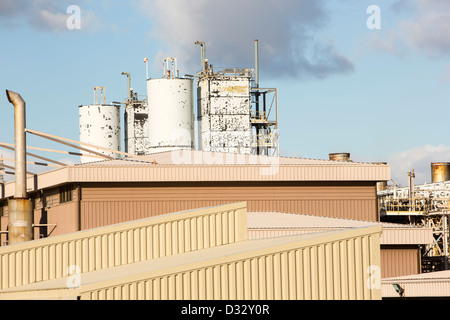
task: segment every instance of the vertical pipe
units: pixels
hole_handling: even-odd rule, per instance
[[[259,88],[259,41],[255,39],[255,88]],[[256,151],[257,155],[260,155],[260,127],[258,124],[256,127],[256,136],[257,146]],[[259,91],[256,91],[256,118],[260,117],[259,98]]]
[[[126,75],[127,77],[127,87],[128,97],[130,100],[130,101],[132,100],[131,91],[131,77],[129,73],[127,72],[122,72],[122,75]]]
[[[15,144],[15,188],[14,199],[9,200],[8,204],[9,220],[9,227],[8,240],[9,244],[14,244],[32,240],[33,238],[33,229],[32,225],[33,215],[32,199],[27,198],[26,171],[26,136],[25,129],[26,125],[25,110],[25,102],[19,94],[8,90],[6,90],[8,101],[14,105]]]
[[[409,190],[410,206],[409,211],[415,211],[415,207],[414,192],[414,180],[415,176],[414,169],[412,169],[412,172],[408,172],[408,178]]]
[[[257,40],[255,40],[255,87],[258,88],[259,88],[259,41]]]
[[[17,93],[7,90],[6,91],[9,102],[14,105],[14,114],[15,136],[15,191],[14,198],[26,198],[26,155],[25,116],[25,103],[21,96]]]
[[[202,70],[204,73],[206,69],[205,62],[206,57],[205,48],[205,43],[200,41],[196,41],[195,44],[201,46],[201,60]]]

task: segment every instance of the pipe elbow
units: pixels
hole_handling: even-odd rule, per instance
[[[9,102],[16,106],[19,104],[23,104],[25,103],[21,96],[17,93],[9,90],[6,90],[6,94]]]

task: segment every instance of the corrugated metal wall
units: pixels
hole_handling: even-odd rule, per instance
[[[69,266],[78,266],[82,273],[145,260],[241,241],[247,239],[246,230],[246,203],[241,203],[224,206],[194,210],[185,213],[138,221],[128,224],[118,225],[100,229],[81,232],[29,242],[22,244],[0,248],[0,289],[10,288],[34,282],[58,278],[69,275]]]
[[[251,252],[245,257],[237,255],[228,255],[219,262],[209,261],[197,267],[183,266],[178,271],[161,271],[157,274],[142,275],[139,279],[123,279],[114,283],[101,283],[87,286],[81,289],[81,299],[91,300],[106,299],[125,300],[129,299],[182,300],[285,300],[293,299],[304,300],[340,300],[381,299],[381,284],[370,286],[371,280],[367,269],[372,266],[379,266],[379,234],[360,235],[345,239],[325,241],[319,237],[304,244],[298,244],[298,248],[282,250],[278,248],[257,254]],[[381,227],[367,228],[381,231]]]
[[[378,221],[375,187],[369,184],[350,186],[346,185],[326,186],[311,186],[249,185],[245,186],[231,185],[222,185],[218,183],[211,183],[200,185],[190,185],[186,186],[180,183],[176,186],[128,187],[82,187],[82,193],[81,228],[84,229],[162,214],[179,210],[185,210],[214,205],[243,201],[247,201],[249,211],[271,211],[297,213],[371,221]]]
[[[383,245],[381,252],[381,262],[382,278],[388,278],[409,275],[413,274],[417,274],[421,272],[420,267],[420,252],[418,248],[390,248]]]

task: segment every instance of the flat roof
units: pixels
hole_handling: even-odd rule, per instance
[[[390,167],[385,164],[375,163],[347,162],[286,157],[276,157],[249,155],[241,155],[225,153],[182,150],[175,151],[158,153],[147,156],[100,161],[88,163],[72,165],[32,176],[27,179],[27,190],[30,192],[69,183],[84,182],[189,182],[212,181],[370,181],[390,181]],[[14,193],[14,181],[5,184],[4,197],[11,197]]]
[[[319,232],[330,230],[357,228],[375,226],[381,226],[383,231],[382,235],[380,239],[380,244],[392,245],[396,244],[401,245],[429,245],[434,244],[433,229],[424,227],[390,223],[365,221],[312,215],[288,213],[276,212],[247,212],[247,224],[249,232],[249,237],[259,237],[255,232],[259,232],[264,233],[264,236],[279,236],[291,234],[301,234]]]
[[[386,279],[382,279],[382,298],[401,298],[400,294],[395,290],[394,285],[399,286],[403,291],[403,298],[422,298],[427,297],[429,298],[450,297],[450,270],[443,271],[439,271],[391,278]]]

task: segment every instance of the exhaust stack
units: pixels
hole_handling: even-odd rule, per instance
[[[347,162],[351,162],[350,157],[350,153],[330,153],[329,156],[329,160],[336,161]]]
[[[26,121],[25,102],[19,94],[8,90],[5,91],[9,102],[14,105],[15,149],[15,189],[14,198],[8,201],[9,221],[8,244],[14,244],[33,240],[33,232],[32,223],[33,215],[31,199],[27,198],[27,188],[26,181],[27,177],[26,166]]]

